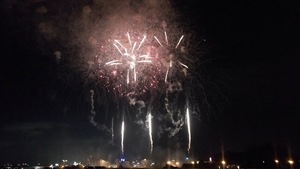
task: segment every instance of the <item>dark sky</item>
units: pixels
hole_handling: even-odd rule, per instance
[[[191,154],[205,158],[220,152],[222,148],[232,151],[246,151],[248,146],[262,144],[279,145],[291,150],[293,156],[300,151],[299,123],[300,97],[299,60],[300,19],[299,6],[295,1],[266,3],[250,1],[235,2],[231,1],[218,2],[214,1],[204,2],[179,0],[171,2],[168,7],[174,10],[178,16],[172,15],[174,20],[193,33],[193,38],[200,46],[198,51],[202,57],[195,70],[201,71],[201,80],[193,79],[195,83],[201,81],[203,89],[193,94],[202,96],[197,101],[200,105],[198,111],[199,118],[193,118]],[[0,86],[1,96],[0,140],[1,163],[10,162],[37,162],[48,163],[59,162],[64,159],[84,161],[91,155],[96,159],[107,159],[120,153],[119,137],[116,133],[114,145],[108,144],[111,140],[110,135],[102,131],[90,123],[91,107],[90,91],[98,87],[95,83],[87,83],[78,67],[82,62],[82,53],[92,53],[87,43],[91,39],[86,39],[89,29],[101,27],[102,21],[108,18],[119,17],[124,14],[111,12],[114,5],[101,1],[52,1],[42,0],[16,1],[2,0],[1,5],[1,37]],[[150,157],[147,153],[148,142],[147,134],[139,135],[135,125],[128,127],[132,137],[128,138],[124,147],[137,158]],[[115,111],[117,101],[111,101],[112,96],[108,96],[107,100],[103,101],[103,92],[95,90],[95,113],[104,115],[94,117],[98,124],[110,120],[105,112]],[[173,144],[184,147],[187,141],[183,131],[174,139],[156,139],[154,143],[154,152],[163,157],[169,152],[168,147],[174,148]],[[154,12],[159,3],[146,3],[142,1],[130,1],[129,9],[138,14],[144,5],[152,5]],[[61,58],[58,57],[55,51],[61,52]],[[161,16],[170,16],[162,12]],[[108,105],[103,109],[104,101]]]

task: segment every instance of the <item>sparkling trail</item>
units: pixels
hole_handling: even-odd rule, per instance
[[[138,57],[143,58],[147,58],[145,59],[149,58],[153,58],[151,56],[147,55],[142,55]]]
[[[119,60],[114,60],[112,61],[106,62],[105,65],[111,65],[122,64],[122,62],[121,64]]]
[[[124,121],[122,121],[121,132],[121,149],[123,155],[124,153],[124,134],[125,126]]]
[[[127,75],[126,80],[127,78],[127,84],[129,84],[129,68],[127,71]]]
[[[123,63],[110,63],[112,64],[108,64],[111,65],[121,65]]]
[[[134,65],[134,82],[136,82],[137,77],[136,72],[135,63]]]
[[[135,48],[136,46],[136,42],[135,42],[132,48],[131,53],[131,57],[134,58],[134,56],[132,56]]]
[[[130,35],[127,31],[128,42],[129,40],[130,46],[132,45]]]
[[[187,107],[186,114],[187,125],[188,131],[189,140],[188,147],[188,153],[191,147],[191,134],[190,121],[190,117],[189,110]]]
[[[152,132],[152,116],[150,112],[148,115],[149,128],[149,132],[150,144],[151,148],[150,146],[150,151],[152,154],[153,149],[153,145]]]
[[[165,77],[165,84],[167,82],[168,72],[169,72],[169,68],[168,67]]]
[[[137,49],[138,51],[143,43],[144,43],[146,36],[144,36],[138,48]]]
[[[177,44],[175,48],[176,50],[179,45],[184,36],[185,35],[182,35]]]
[[[122,56],[123,54],[119,48],[116,44],[113,44],[117,49]]]
[[[141,61],[138,61],[138,63],[152,63],[152,61],[150,60],[145,60]]]
[[[114,41],[121,46],[125,51],[126,54],[127,52],[127,48],[126,48],[117,40]],[[123,53],[121,51],[120,53],[123,55]],[[115,46],[117,46],[116,44]]]
[[[188,69],[188,66],[184,64],[179,61],[178,62],[179,64]]]
[[[154,37],[158,43],[159,43],[162,48],[163,46],[156,36],[154,36]]]
[[[164,32],[165,36],[165,40],[168,46],[168,39],[166,31]]]

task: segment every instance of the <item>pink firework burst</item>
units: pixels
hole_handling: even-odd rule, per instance
[[[110,84],[113,88],[114,91],[123,95],[127,94],[129,92],[134,91],[138,93],[144,93],[158,88],[161,83],[162,79],[162,66],[157,54],[154,52],[154,48],[148,40],[146,35],[139,36],[135,37],[131,37],[128,31],[124,36],[119,39],[114,39],[112,44],[113,48],[111,48],[113,51],[108,58],[104,65],[101,65],[102,72],[101,77],[105,77],[106,84]]]

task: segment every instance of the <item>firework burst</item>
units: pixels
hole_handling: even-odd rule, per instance
[[[187,74],[187,72],[188,66],[180,61],[181,60],[181,56],[185,51],[185,47],[183,46],[181,46],[181,44],[184,38],[184,35],[181,35],[176,44],[177,45],[171,44],[170,45],[169,40],[168,35],[166,31],[164,31],[164,37],[162,37],[160,38],[164,40],[160,40],[156,35],[154,37],[155,41],[159,44],[160,50],[159,54],[161,58],[160,61],[166,68],[164,81],[165,81],[166,84],[169,81],[171,81],[170,76],[170,69],[174,67],[176,69],[181,69],[185,77]],[[180,67],[177,66],[177,67],[173,64],[179,64]],[[177,75],[174,76],[178,76],[178,73]]]
[[[140,126],[142,130],[148,132],[150,143],[150,151],[152,152],[157,139],[167,136],[172,137],[178,133],[186,123],[186,113],[185,115],[186,101],[188,96],[186,92],[189,87],[190,71],[194,71],[193,67],[196,62],[194,56],[190,55],[191,39],[189,32],[185,32],[176,26],[169,27],[163,26],[162,30],[159,24],[148,27],[145,27],[135,24],[125,22],[116,24],[108,28],[98,30],[94,28],[95,32],[90,34],[89,40],[91,47],[89,58],[85,60],[86,62],[86,80],[92,82],[95,95],[98,99],[97,103],[99,107],[103,108],[106,113],[105,118],[99,119],[102,115],[95,115],[96,111],[91,111],[92,122],[97,123],[105,129],[110,130],[112,142],[117,141],[119,136],[114,134],[118,129],[114,127],[123,122],[120,117],[127,117],[124,123],[129,127],[130,121]],[[99,124],[104,122],[104,126]],[[124,139],[121,147],[125,147],[123,146]]]
[[[126,48],[122,43],[117,40],[114,40],[115,43],[113,44],[121,55],[122,57],[118,60],[113,60],[106,63],[104,64],[107,65],[111,66],[114,65],[125,65],[127,68],[126,82],[127,84],[131,83],[135,83],[137,80],[137,74],[139,74],[139,72],[137,72],[137,64],[146,63],[151,63],[151,56],[150,56],[147,54],[140,54],[139,50],[140,48],[143,44],[145,40],[146,36],[145,34],[143,37],[143,38],[139,44],[137,44],[137,42],[132,43],[131,40],[129,33],[127,33],[127,34],[129,45],[130,48]],[[130,78],[130,74],[132,74],[132,78]]]
[[[161,88],[162,84],[162,66],[160,62],[158,62],[158,55],[154,53],[154,48],[151,44],[150,40],[147,39],[147,35],[140,33],[138,34],[142,36],[133,36],[128,32],[122,36],[118,36],[118,38],[114,39],[110,46],[106,47],[111,51],[106,50],[104,51],[109,51],[101,55],[97,55],[94,59],[101,59],[101,63],[98,65],[97,72],[99,76],[101,82],[107,89],[112,91],[118,95],[125,96],[129,93],[134,91],[138,95]]]

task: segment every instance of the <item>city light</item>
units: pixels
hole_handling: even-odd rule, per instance
[[[294,161],[292,160],[288,160],[288,162],[290,165],[294,164]]]

